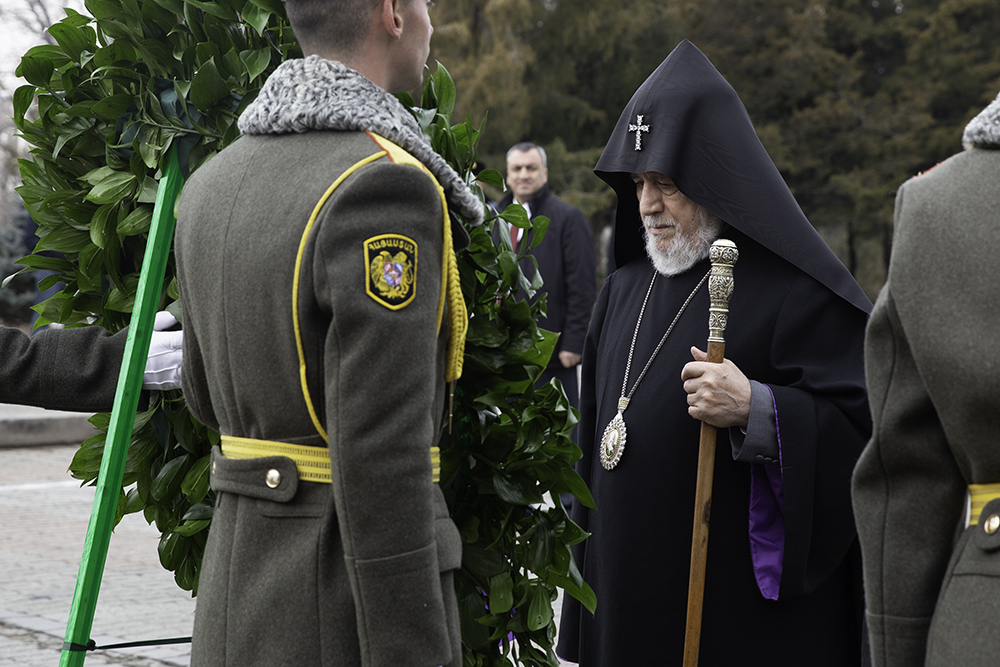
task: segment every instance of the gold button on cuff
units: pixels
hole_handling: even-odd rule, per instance
[[[268,487],[272,488],[276,488],[280,485],[281,481],[281,476],[280,472],[276,469],[272,469],[267,472],[265,480]]]
[[[216,475],[217,467],[217,462],[213,461],[211,467],[211,473],[213,476]]]
[[[993,514],[988,517],[984,523],[984,531],[988,534],[992,534],[996,533],[999,528],[1000,530],[1000,515],[996,514]]]

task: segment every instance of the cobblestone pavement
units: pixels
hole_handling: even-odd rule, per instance
[[[92,487],[81,488],[66,471],[77,446],[34,446],[21,448],[0,448],[0,645],[0,667],[55,667],[58,663],[94,496]],[[99,645],[141,640],[191,636],[195,600],[176,586],[170,573],[160,567],[157,555],[158,532],[138,514],[125,517],[112,536],[91,636]],[[136,648],[87,653],[86,667],[128,666],[133,667],[184,667],[190,664],[190,644]]]

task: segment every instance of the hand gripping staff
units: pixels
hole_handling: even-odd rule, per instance
[[[710,515],[716,443],[716,427],[703,422],[701,426],[694,515],[683,667],[694,667],[698,666]],[[711,270],[709,281],[710,306],[709,311],[709,334],[707,348],[707,362],[723,363],[725,347],[724,332],[727,324],[729,300],[734,290],[733,268],[738,258],[738,250],[732,241],[720,239],[713,243],[710,250]]]
[[[164,174],[160,180],[128,334],[93,505],[60,661],[60,667],[78,667],[83,665],[88,647],[98,595],[117,508],[119,494],[153,328],[175,224],[174,203],[183,183],[175,145],[169,152]]]

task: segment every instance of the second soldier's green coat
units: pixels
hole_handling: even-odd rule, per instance
[[[903,184],[897,191],[892,255],[886,283],[878,297],[866,336],[866,369],[874,426],[872,437],[857,464],[853,479],[853,502],[863,556],[867,617],[874,667],[991,667],[1000,663],[1000,636],[993,628],[1000,604],[1000,533],[995,516],[1000,517],[1000,495],[995,491],[970,500],[968,487],[1000,485],[1000,376],[997,371],[996,333],[1000,325],[1000,296],[996,284],[996,252],[1000,239],[1000,97],[969,123],[962,141],[970,148]]]

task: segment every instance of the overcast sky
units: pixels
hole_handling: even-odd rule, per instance
[[[19,17],[26,19],[32,16],[28,10],[30,0],[0,0],[0,75],[5,88],[11,90],[24,83],[15,79],[13,75],[22,55],[32,46],[43,42],[42,38],[38,33],[38,29],[29,29]],[[79,0],[35,0],[35,2],[44,2],[48,9],[52,22],[58,22],[66,15],[61,7],[70,6],[82,12],[83,3]]]

